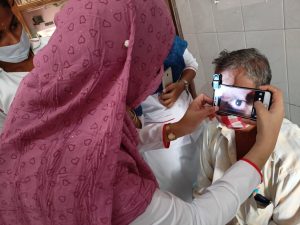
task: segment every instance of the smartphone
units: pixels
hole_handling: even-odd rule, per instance
[[[170,83],[174,83],[173,82],[172,70],[170,66],[169,68],[165,70],[162,78],[162,84],[164,90]]]
[[[221,84],[219,88],[214,90],[214,105],[219,107],[217,114],[235,115],[241,117],[253,120],[256,120],[256,112],[254,106],[254,101],[261,101],[266,108],[269,109],[271,104],[272,97],[272,93],[268,91],[263,91],[263,90],[247,88],[227,85]]]

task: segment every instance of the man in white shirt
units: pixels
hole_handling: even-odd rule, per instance
[[[263,180],[243,204],[237,212],[236,217],[230,224],[264,225],[271,224],[293,225],[300,224],[300,134],[300,128],[286,119],[283,122],[275,150],[270,157],[262,170]],[[195,196],[201,195],[205,189],[221,177],[222,177],[227,169],[246,154],[253,145],[256,139],[257,130],[255,125],[248,125],[241,122],[244,128],[237,127],[233,124],[224,124],[214,120],[203,125],[203,135],[201,139],[200,165],[197,185],[194,191]],[[261,85],[269,84],[271,80],[271,71],[269,65],[268,60],[255,49],[244,49],[236,51],[230,52],[225,51],[221,52],[219,57],[212,62],[216,65],[215,71],[222,74],[224,84],[253,88],[257,88]],[[219,121],[224,121],[219,118]]]

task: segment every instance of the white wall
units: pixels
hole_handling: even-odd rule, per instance
[[[200,66],[196,81],[197,92],[202,92],[211,93],[210,83],[213,71],[212,60],[217,57],[219,52],[224,49],[233,50],[254,47],[258,49],[268,57],[271,67],[273,76],[272,83],[282,89],[285,97],[286,117],[300,125],[300,0],[219,0],[219,4],[215,4],[213,0],[176,0],[179,15],[185,39],[189,42],[189,50],[196,56]]]

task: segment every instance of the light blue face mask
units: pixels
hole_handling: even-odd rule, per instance
[[[23,61],[27,59],[29,54],[30,46],[30,42],[28,37],[25,31],[23,29],[22,32],[20,39],[20,42],[16,44],[7,46],[0,47],[0,61],[12,63],[18,63]]]

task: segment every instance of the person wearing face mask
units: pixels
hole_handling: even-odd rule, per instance
[[[28,36],[16,16],[12,13],[10,5],[6,0],[0,0],[0,70],[0,132],[4,121],[10,105],[13,99],[18,86],[21,81],[27,73],[33,69],[33,58],[34,54],[42,48],[47,42],[48,38],[44,38],[42,43],[39,39],[38,44],[33,47],[33,42],[29,40]]]
[[[34,59],[34,68],[22,81],[7,116],[0,139],[0,182],[1,186],[0,203],[0,224],[29,225],[48,225],[53,224],[76,225],[107,224],[121,225],[134,224],[186,224],[223,224],[233,217],[235,210],[259,182],[261,178],[255,167],[243,160],[236,163],[217,184],[212,185],[206,193],[189,204],[180,200],[170,193],[161,191],[152,172],[138,152],[138,137],[136,129],[127,112],[127,107],[133,109],[156,89],[162,78],[162,63],[170,49],[174,36],[174,28],[171,18],[163,1],[159,0],[137,0],[103,1],[93,0],[69,0],[55,18],[56,29],[47,46],[40,51]],[[270,110],[266,110],[261,103],[256,102],[258,121],[258,137],[255,145],[245,158],[261,168],[273,150],[283,117],[283,99],[280,90],[270,86],[265,88],[273,92],[274,100]],[[190,132],[207,116],[206,111],[214,113],[214,107],[205,104],[213,101],[200,95],[191,104],[182,120],[185,125],[181,130],[176,123],[167,131],[178,136]],[[268,132],[267,127],[272,126],[272,133]],[[139,46],[140,39],[146,44]],[[150,44],[153,51],[147,51]],[[273,123],[268,126],[266,119]],[[161,39],[157,38],[159,32]]]
[[[288,120],[284,119],[274,151],[261,171],[263,180],[253,191],[249,198],[242,204],[235,217],[229,224],[270,225],[295,225],[300,223],[300,128]],[[227,169],[246,154],[253,145],[256,139],[257,127],[252,123],[239,117],[233,116],[217,116],[218,120],[214,120],[203,125],[203,135],[201,139],[200,167],[197,184],[194,191],[194,196],[201,196],[205,189],[222,177]],[[267,58],[261,54],[258,50],[251,48],[249,49],[243,49],[231,52],[226,51],[222,51],[218,57],[213,62],[215,65],[215,72],[222,74],[224,84],[250,88],[257,88],[262,85],[266,85],[270,83],[272,78],[271,71]]]

